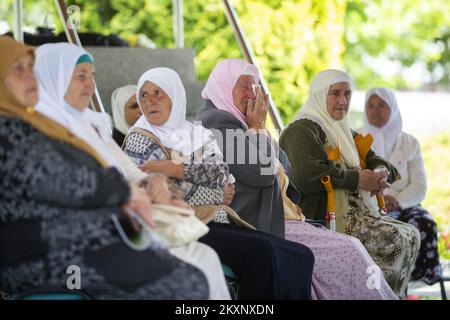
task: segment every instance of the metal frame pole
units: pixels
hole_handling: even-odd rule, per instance
[[[23,0],[14,0],[13,5],[13,13],[14,11],[13,20],[13,31],[14,39],[20,43],[24,43],[23,28]]]
[[[177,48],[184,48],[184,30],[183,9],[183,0],[173,0],[173,26],[175,43]]]
[[[238,43],[240,47],[242,53],[244,57],[249,63],[253,64],[258,67],[258,65],[250,45],[242,28],[240,24],[238,16],[233,6],[229,0],[222,0],[224,6],[227,19],[229,23],[232,27]],[[276,129],[282,130],[284,127],[283,122],[278,112],[274,102],[270,94],[269,88],[264,79],[263,75],[260,73],[260,79],[261,86],[263,93],[269,93],[269,101],[270,107],[268,111],[274,125]]]
[[[69,43],[75,44],[82,48],[82,45],[80,40],[76,29],[69,17],[67,13],[67,7],[64,0],[55,0],[55,4],[58,11],[58,13],[63,24],[65,33]],[[98,91],[97,86],[95,86],[95,93],[91,100],[91,104],[94,108],[95,111],[100,112],[106,113],[102,103],[101,98]]]

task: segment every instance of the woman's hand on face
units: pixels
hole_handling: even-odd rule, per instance
[[[131,196],[128,202],[122,206],[124,213],[128,217],[137,231],[139,227],[133,217],[133,213],[138,214],[146,223],[150,227],[155,227],[154,221],[151,215],[151,199],[148,195],[145,189],[140,188],[134,184],[130,185],[131,191]]]
[[[184,164],[177,164],[170,160],[150,160],[138,167],[145,172],[150,173],[161,173],[169,177],[180,179],[184,178]]]
[[[169,188],[167,178],[167,176],[161,174],[157,174],[148,182],[147,187],[147,192],[150,197],[154,203],[159,204],[170,204],[172,197],[172,193]]]
[[[233,184],[228,184],[224,187],[224,191],[223,204],[229,206],[231,203],[233,199],[235,192],[235,185]]]
[[[265,129],[268,108],[269,104],[268,100],[268,95],[263,94],[260,87],[256,87],[256,96],[255,100],[248,100],[247,105],[247,109],[246,116],[248,125],[250,129],[260,130],[261,129]]]

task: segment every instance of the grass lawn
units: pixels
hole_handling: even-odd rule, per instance
[[[450,132],[446,133],[441,133],[422,138],[418,137],[421,145],[428,181],[428,188],[425,200],[422,204],[432,215],[435,219],[438,225],[440,235],[439,242],[439,251],[442,259],[450,259]]]

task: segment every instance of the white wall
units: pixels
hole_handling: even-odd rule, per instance
[[[415,91],[411,92],[399,91],[395,91],[403,122],[403,130],[419,136],[427,135],[444,131],[450,131],[450,93],[444,92],[425,92]],[[362,124],[362,116],[364,109],[365,92],[357,91],[353,94],[349,117],[353,127],[360,127]]]

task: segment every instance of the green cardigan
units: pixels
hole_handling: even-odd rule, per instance
[[[290,124],[282,133],[279,141],[280,145],[287,155],[291,164],[292,173],[291,180],[301,193],[300,205],[304,214],[307,218],[319,220],[324,220],[327,209],[327,194],[320,180],[323,175],[330,175],[334,189],[346,189],[350,191],[356,191],[359,180],[359,174],[357,170],[351,170],[346,168],[341,164],[336,161],[328,160],[327,154],[324,147],[326,142],[326,135],[319,125],[307,119],[301,119]],[[400,178],[397,170],[390,163],[378,156],[371,149],[367,155],[366,160],[368,169],[374,169],[378,166],[382,165],[388,168],[390,175],[387,181],[391,183]],[[355,137],[357,133],[353,131]]]

